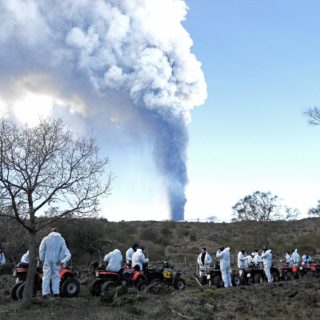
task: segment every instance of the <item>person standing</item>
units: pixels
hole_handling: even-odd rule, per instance
[[[0,265],[2,265],[6,264],[6,259],[3,251],[1,245],[0,248]]]
[[[268,283],[270,283],[272,282],[272,278],[270,270],[271,269],[272,261],[272,254],[270,249],[265,248],[261,255],[263,262],[264,271],[266,276],[268,280]]]
[[[224,287],[229,288],[227,287],[232,287],[230,263],[230,248],[228,247],[226,248],[222,247],[217,251],[216,256],[216,257],[220,259],[220,267],[223,283],[224,281]]]
[[[248,265],[248,263],[247,259],[245,255],[247,250],[243,249],[238,252],[238,255],[237,264],[239,271],[239,275],[241,279],[243,278],[244,274],[244,269],[246,269]]]
[[[207,275],[206,269],[210,266],[212,262],[212,258],[210,254],[207,251],[205,247],[203,247],[202,250],[197,259],[197,261],[199,269],[199,275],[201,279],[203,284],[205,283],[205,279],[204,279]]]
[[[54,296],[58,298],[59,294],[60,278],[59,274],[61,261],[65,258],[66,249],[66,244],[64,238],[58,232],[56,228],[52,228],[48,236],[44,237],[40,243],[39,252],[39,258],[43,265],[42,295],[43,297],[47,297],[50,293],[50,279],[52,282],[52,291]]]

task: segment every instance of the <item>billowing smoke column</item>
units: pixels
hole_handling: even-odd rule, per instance
[[[167,195],[171,210],[171,217],[175,220],[183,219],[185,202],[185,187],[187,183],[186,152],[188,137],[186,126],[190,118],[190,111],[193,107],[203,104],[206,98],[206,86],[200,63],[191,52],[192,40],[181,24],[186,15],[187,9],[185,2],[181,0],[67,0],[61,1],[49,0],[45,1],[29,0],[0,0],[0,111],[9,114],[13,113],[15,100],[22,90],[53,97],[53,105],[67,107],[73,112],[88,117],[94,111],[112,115],[112,109],[118,108],[117,115],[126,110],[122,105],[108,106],[108,98],[116,96],[127,96],[133,105],[136,113],[146,124],[154,142],[154,159],[167,191]],[[94,105],[95,95],[106,100],[105,105]]]

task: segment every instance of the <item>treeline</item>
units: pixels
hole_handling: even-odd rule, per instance
[[[57,221],[54,225],[64,237],[72,254],[73,264],[85,266],[91,261],[101,259],[107,252],[117,248],[124,254],[128,247],[135,242],[145,246],[149,257],[151,261],[160,261],[166,258],[177,263],[194,263],[201,247],[206,246],[209,252],[214,253],[220,246],[230,246],[232,254],[236,254],[240,248],[251,250],[267,246],[271,248],[275,257],[283,256],[284,252],[289,249],[298,248],[300,253],[307,252],[312,255],[320,253],[320,218],[313,218],[290,221],[268,221],[264,222],[248,221],[229,223],[211,223],[160,221],[109,222],[105,219],[89,218],[85,219],[65,218]],[[7,259],[13,263],[17,262],[29,246],[29,238],[26,230],[12,219],[0,217],[0,240]],[[52,226],[38,232],[38,243],[48,233]]]

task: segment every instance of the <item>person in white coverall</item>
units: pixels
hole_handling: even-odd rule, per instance
[[[298,265],[300,261],[300,256],[296,248],[292,253],[291,256],[292,263],[295,265]]]
[[[108,271],[115,272],[119,272],[121,268],[123,259],[122,255],[119,249],[116,249],[112,251],[105,255],[104,259],[103,259],[106,264],[106,270]]]
[[[143,271],[143,265],[145,265],[149,263],[149,259],[147,257],[146,259],[142,248],[139,248],[132,256],[132,266],[136,269]]]
[[[126,263],[131,266],[132,264],[132,256],[136,250],[137,250],[139,246],[136,244],[133,245],[133,246],[129,248],[126,252]]]
[[[245,255],[247,250],[243,249],[238,252],[237,264],[239,271],[239,276],[242,277],[243,273],[243,269],[246,269],[248,266],[248,260]]]
[[[0,248],[0,265],[6,264],[6,259],[1,247]]]
[[[230,247],[224,248],[223,247],[219,249],[216,254],[216,257],[220,259],[220,268],[222,276],[222,279],[224,283],[224,287],[232,287],[230,263]]]
[[[270,270],[271,269],[272,261],[272,255],[271,250],[269,250],[265,249],[262,253],[261,257],[262,257],[264,269],[265,274],[268,280],[268,283],[270,283],[272,282],[272,278]]]
[[[20,262],[22,263],[29,264],[29,249],[26,253],[25,252],[21,258]]]
[[[59,274],[61,261],[65,258],[66,244],[64,239],[58,231],[54,227],[49,234],[49,235],[43,238],[40,244],[39,251],[39,258],[43,263],[42,295],[45,297],[50,294],[50,278],[52,282],[52,291],[54,296],[59,296],[60,277]]]
[[[197,259],[198,267],[199,265],[199,276],[201,277],[206,276],[205,268],[210,267],[210,266],[212,262],[212,258],[210,254],[207,252],[206,248],[202,248],[202,251],[199,255]]]

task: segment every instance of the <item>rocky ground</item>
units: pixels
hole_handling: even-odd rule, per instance
[[[227,289],[217,289],[213,287],[206,286],[202,288],[191,278],[187,279],[187,289],[181,292],[176,291],[172,288],[161,287],[157,294],[148,292],[139,292],[132,289],[124,294],[119,293],[114,299],[101,299],[91,296],[86,285],[88,281],[83,276],[81,291],[79,297],[72,299],[54,299],[44,300],[40,297],[36,297],[30,310],[21,310],[19,303],[10,300],[10,289],[14,282],[12,275],[0,275],[0,319],[12,320],[17,319],[21,320],[30,319],[34,320],[51,319],[71,320],[76,319],[100,320],[105,319],[203,319],[227,320],[231,319],[240,320],[295,319],[300,320],[311,319],[318,320],[320,316],[320,278],[308,277],[298,280],[294,280],[286,282],[266,283]]]

